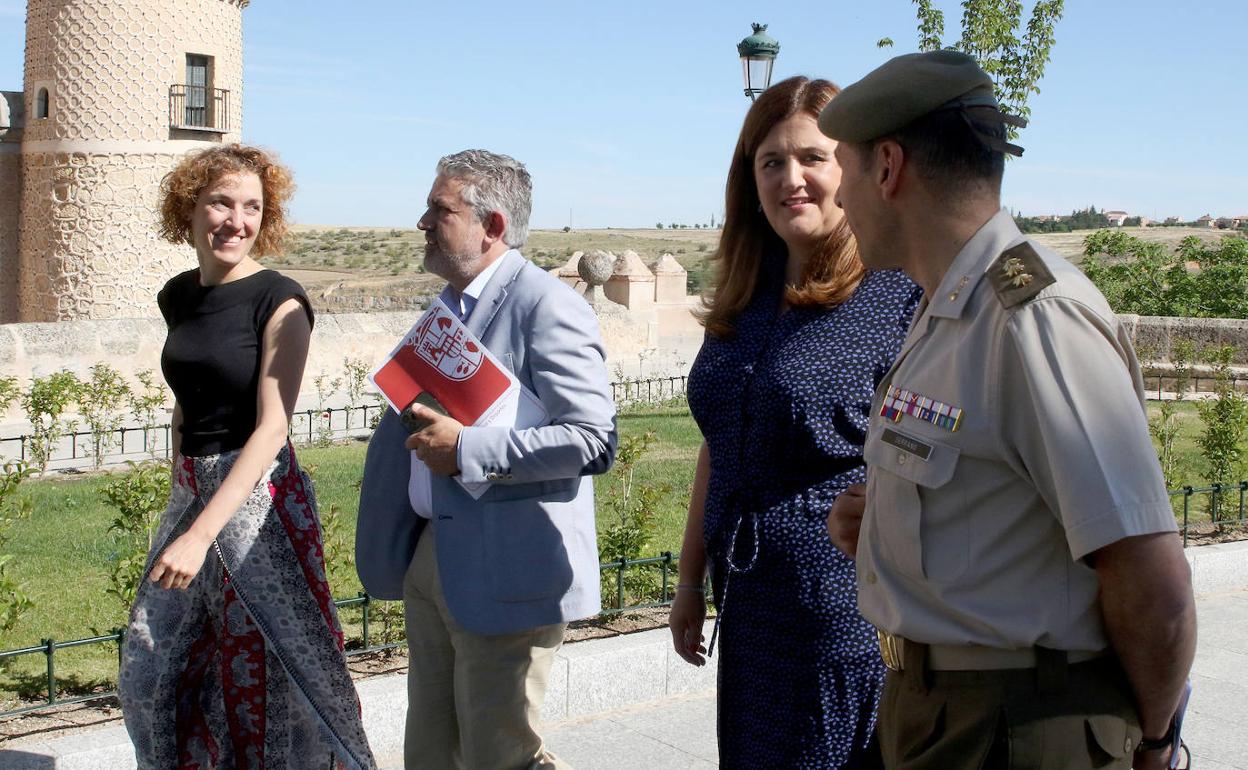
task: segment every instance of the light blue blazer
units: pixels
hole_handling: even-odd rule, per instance
[[[388,408],[368,445],[356,532],[356,565],[365,590],[378,599],[401,600],[403,579],[424,525],[435,527],[438,566],[447,605],[458,624],[478,634],[502,634],[590,616],[601,610],[592,477],[610,469],[616,450],[615,412],[596,315],[587,303],[569,287],[511,249],[487,285],[465,324],[541,401],[549,415],[549,423],[537,428],[465,427],[460,435],[459,460],[465,482],[493,481],[490,489],[476,501],[452,478],[432,476],[433,521],[426,521],[414,512],[409,503],[410,452],[402,445],[408,434]]]

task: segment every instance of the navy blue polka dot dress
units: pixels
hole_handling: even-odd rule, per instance
[[[718,733],[721,768],[858,768],[872,733],[884,672],[872,627],[857,612],[854,562],[833,547],[826,533],[826,515],[835,496],[850,484],[866,480],[862,455],[873,390],[898,354],[920,292],[900,271],[870,272],[847,302],[833,309],[795,307],[777,316],[783,289],[784,255],[766,257],[756,294],[736,323],[736,335],[722,340],[708,335],[690,373],[690,409],[707,443],[710,457],[704,536],[721,624],[715,654],[719,656]]]

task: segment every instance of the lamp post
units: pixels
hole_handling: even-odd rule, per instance
[[[745,38],[736,46],[743,66],[744,93],[751,101],[770,85],[774,61],[780,50],[779,42],[766,34],[767,24],[752,23],[753,34]]]

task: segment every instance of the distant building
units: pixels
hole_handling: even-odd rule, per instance
[[[1208,214],[1206,214],[1196,220],[1194,226],[1201,227],[1213,228],[1215,225],[1215,220]]]
[[[1169,216],[1164,220],[1164,224],[1172,226],[1181,224],[1180,218],[1176,216]]]
[[[1109,221],[1110,226],[1121,227],[1129,215],[1124,211],[1106,211],[1102,213]]]
[[[0,322],[147,317],[157,313],[154,295],[167,278],[194,265],[194,250],[157,240],[154,233],[158,183],[183,154],[191,150],[240,139],[242,116],[242,11],[250,0],[27,0],[23,91],[5,93],[0,111]]]

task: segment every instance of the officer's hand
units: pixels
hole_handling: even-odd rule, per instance
[[[830,539],[835,546],[851,557],[855,557],[861,522],[865,509],[865,484],[853,484],[838,496],[834,501],[827,519],[827,528]]]
[[[464,426],[453,418],[439,413],[422,405],[417,404],[411,407],[414,416],[429,423],[426,427],[408,437],[405,442],[405,447],[414,451],[418,459],[422,461],[434,475],[445,476],[455,476],[461,471],[458,466],[457,447],[459,434]]]

